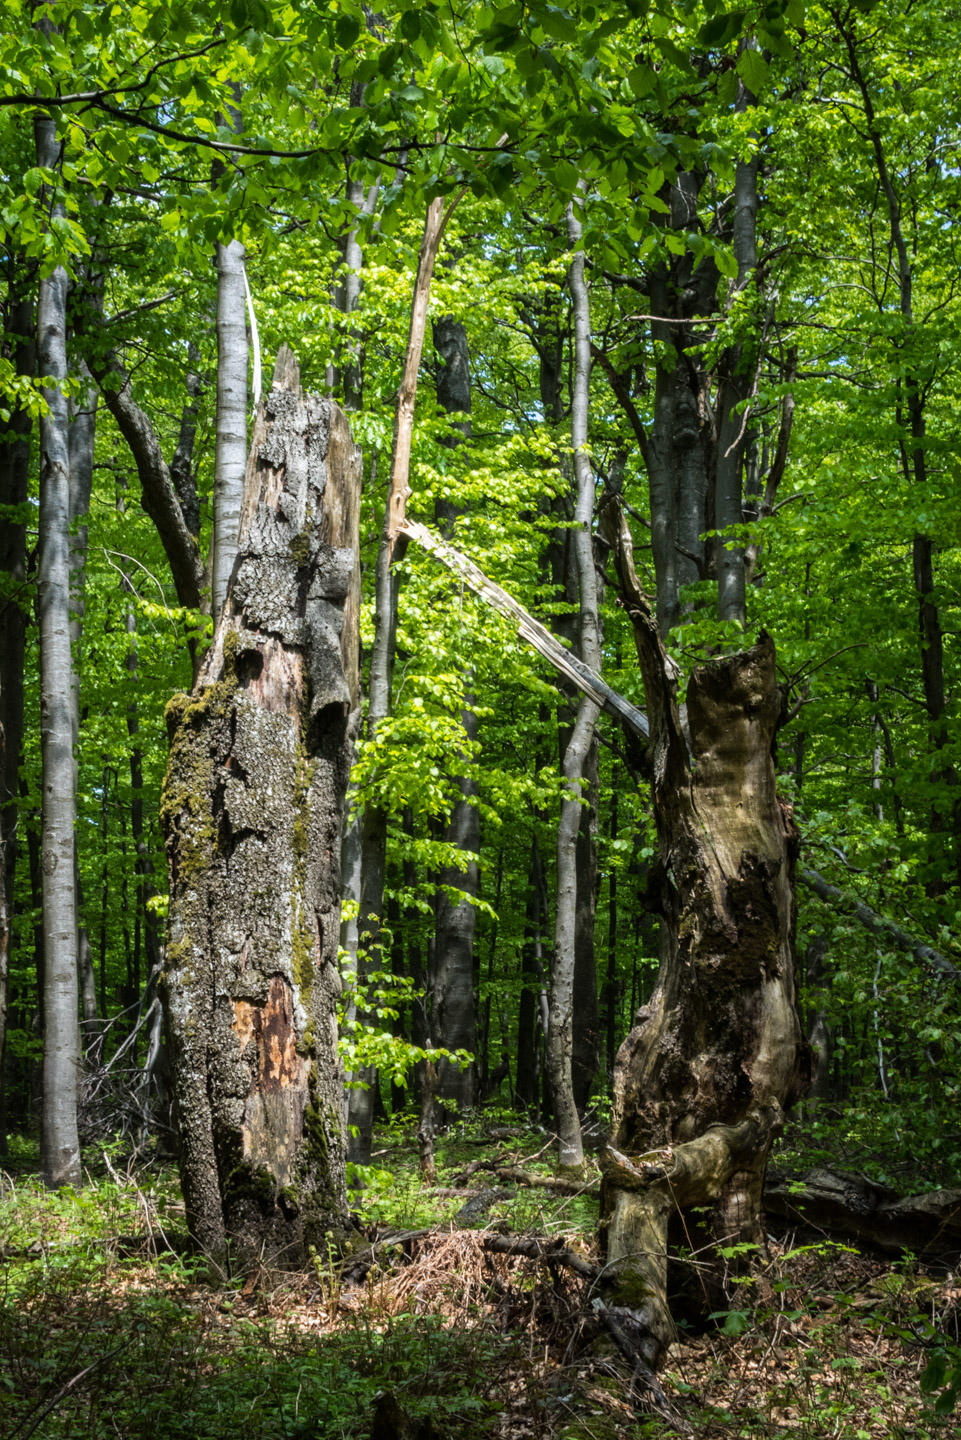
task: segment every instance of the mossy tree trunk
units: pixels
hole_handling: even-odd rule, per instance
[[[765,1244],[761,1194],[768,1153],[785,1109],[803,1093],[810,1056],[799,1026],[794,979],[796,830],[788,807],[776,796],[773,745],[783,712],[773,641],[765,633],[747,651],[709,661],[693,671],[687,687],[687,725],[682,725],[673,669],[634,572],[624,520],[607,526],[615,547],[622,597],[633,622],[648,704],[650,783],[659,841],[655,888],[662,917],[662,962],[654,995],[640,1010],[615,1060],[613,1134],[604,1161],[604,1211],[612,1297],[647,1363],[654,1366],[674,1334],[666,1293],[668,1245],[673,1238],[697,1251],[695,1287],[706,1310],[721,1309],[722,1246]]]
[[[174,1074],[182,1182],[191,1231],[197,1242],[221,1265],[230,1245],[242,1259],[297,1266],[309,1245],[346,1228],[342,1074],[337,1057],[338,937],[340,914],[340,832],[351,759],[350,717],[358,704],[357,585],[360,462],[343,413],[330,402],[301,394],[296,359],[284,348],[278,360],[273,389],[258,412],[247,469],[239,551],[214,640],[192,694],[176,696],[167,709],[170,752],[162,809],[170,871],[168,943],[161,988]]]

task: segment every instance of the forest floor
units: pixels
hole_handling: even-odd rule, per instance
[[[89,1184],[80,1192],[45,1193],[36,1178],[36,1146],[16,1140],[0,1174],[0,1435],[6,1440],[289,1440],[307,1436],[323,1440],[624,1440],[637,1437],[836,1437],[840,1440],[925,1439],[959,1434],[956,1414],[936,1414],[942,1353],[948,1367],[961,1361],[956,1343],[961,1289],[950,1272],[928,1270],[909,1255],[892,1262],[811,1233],[774,1233],[769,1257],[731,1295],[708,1333],[680,1330],[662,1375],[669,1413],[631,1397],[631,1374],[591,1312],[588,1284],[566,1268],[484,1248],[494,1234],[551,1237],[592,1259],[597,1198],[519,1184],[480,1166],[524,1167],[532,1175],[550,1176],[548,1135],[518,1126],[457,1126],[437,1144],[438,1185],[421,1185],[412,1124],[393,1123],[378,1135],[365,1190],[353,1192],[358,1221],[380,1248],[362,1280],[336,1257],[316,1256],[310,1273],[269,1273],[214,1284],[204,1263],[189,1253],[175,1171],[158,1163],[131,1165],[99,1147],[85,1153]]]

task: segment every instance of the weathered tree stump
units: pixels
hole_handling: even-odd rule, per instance
[[[340,911],[340,835],[358,693],[359,516],[360,460],[343,413],[327,400],[301,395],[297,360],[283,347],[270,393],[257,413],[247,471],[239,550],[225,604],[193,693],[175,696],[167,708],[170,753],[161,811],[171,877],[168,940],[162,986],[176,1097],[181,1177],[191,1234],[221,1265],[228,1253],[287,1266],[301,1264],[308,1246],[347,1229],[341,1075],[337,1054],[338,942]]]
[[[628,531],[614,506],[604,516],[617,564],[623,602],[632,620],[647,698],[651,735],[647,756],[658,839],[655,896],[661,915],[661,966],[654,994],[639,1011],[615,1061],[612,1141],[603,1159],[602,1209],[606,1223],[611,1301],[622,1309],[643,1361],[654,1367],[675,1333],[667,1299],[668,1249],[672,1236],[696,1252],[697,1301],[707,1312],[723,1305],[721,1248],[764,1245],[762,1190],[769,1149],[786,1109],[805,1092],[810,1056],[799,1027],[794,984],[795,905],[793,886],[798,838],[789,809],[777,796],[773,746],[783,713],[773,643],[766,634],[742,653],[710,660],[689,677],[685,721],[678,705],[674,672],[634,571]]]

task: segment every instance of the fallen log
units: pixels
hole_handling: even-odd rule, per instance
[[[770,1171],[764,1190],[765,1211],[797,1225],[809,1226],[842,1235],[890,1253],[908,1250],[925,1259],[957,1257],[961,1250],[961,1189],[939,1189],[904,1198],[890,1188],[861,1175],[825,1168],[815,1168],[796,1178]]]

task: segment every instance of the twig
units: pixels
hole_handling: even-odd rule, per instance
[[[76,1385],[101,1364],[105,1363],[130,1346],[134,1337],[130,1337],[104,1356],[99,1357],[65,1383],[45,1407],[41,1409],[27,1430],[23,1434],[20,1440],[29,1440],[41,1423],[70,1391]],[[23,1426],[11,1433],[10,1440],[15,1440]]]

